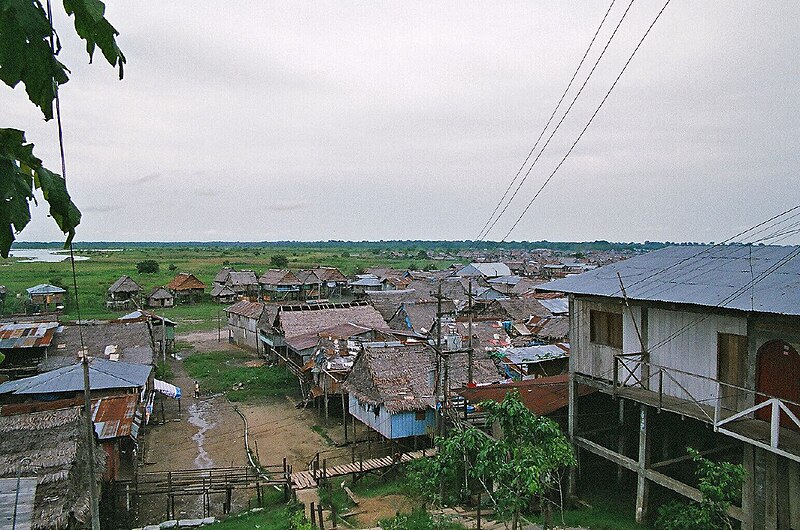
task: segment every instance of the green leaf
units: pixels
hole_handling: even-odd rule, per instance
[[[57,60],[50,47],[51,28],[43,7],[39,1],[11,0],[0,0],[0,79],[7,85],[13,88],[20,82],[24,84],[30,101],[39,107],[47,120],[53,117],[52,104],[57,86],[68,81],[67,68]]]
[[[100,0],[64,0],[63,4],[67,14],[74,17],[75,32],[86,42],[86,49],[91,61],[94,53],[95,47],[99,47],[108,63],[119,68],[119,78],[122,79],[124,72],[123,66],[126,60],[116,42],[117,31],[104,16],[105,6]]]
[[[68,194],[65,181],[62,177],[44,167],[40,159],[33,155],[33,144],[26,144],[23,131],[15,129],[0,129],[0,256],[7,257],[16,232],[21,231],[30,221],[30,202],[36,202],[33,193],[34,189],[40,189],[45,200],[49,205],[51,215],[61,230],[67,235],[66,246],[70,243],[75,233],[75,229],[80,222],[81,215]]]

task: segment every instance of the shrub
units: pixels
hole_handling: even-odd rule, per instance
[[[159,272],[159,265],[157,261],[153,260],[146,260],[136,263],[137,271],[141,274],[153,274]]]
[[[270,265],[276,268],[284,268],[288,267],[289,262],[287,257],[282,255],[274,255],[270,257]]]

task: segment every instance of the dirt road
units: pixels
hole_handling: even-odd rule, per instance
[[[172,383],[182,388],[183,396],[179,405],[177,400],[158,397],[154,406],[153,417],[147,427],[144,441],[145,465],[140,472],[211,468],[248,465],[244,444],[244,422],[224,395],[210,396],[202,395],[198,400],[194,396],[194,380],[185,372],[182,359],[170,360],[173,375]],[[251,449],[255,451],[257,442],[260,460],[265,464],[281,464],[284,458],[296,469],[305,469],[309,461],[318,453],[332,463],[340,463],[350,459],[350,448],[336,448],[331,442],[343,437],[342,433],[327,438],[319,433],[326,430],[316,425],[324,420],[316,409],[296,409],[296,399],[282,397],[251,404],[238,404],[239,409],[248,419]],[[176,340],[191,344],[191,349],[184,349],[179,352],[181,359],[198,352],[223,351],[238,348],[225,342],[217,342],[217,332],[195,332],[178,336]],[[166,498],[155,496],[141,499],[139,524],[155,523],[166,519]],[[177,497],[175,503],[176,516],[190,518],[204,515],[201,496]],[[233,510],[245,508],[255,495],[253,491],[233,492]],[[212,495],[211,508],[213,516],[221,514],[224,495]],[[341,423],[336,430],[332,420],[331,431],[341,431]]]

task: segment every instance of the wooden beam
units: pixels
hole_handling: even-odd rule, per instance
[[[666,460],[651,464],[649,468],[654,469],[667,466],[692,459],[692,455],[687,454],[682,456]],[[734,444],[727,444],[698,452],[701,456],[705,456],[719,452],[739,447]]]
[[[591,452],[616,464],[635,472],[638,470],[638,462],[630,458],[615,452],[597,443],[578,436],[573,438],[576,446]],[[699,490],[657,471],[650,469],[645,469],[645,477],[649,480],[661,486],[676,492],[690,499],[698,502],[702,500],[702,495]],[[744,515],[741,508],[732,505],[728,510],[728,515],[739,521],[744,520]]]

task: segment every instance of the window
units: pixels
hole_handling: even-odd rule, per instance
[[[603,311],[590,310],[590,343],[599,344],[616,348],[621,349],[623,341],[622,338],[623,333],[622,318],[622,314]]]
[[[416,411],[415,414],[415,420],[418,421],[424,421],[426,418],[426,410],[421,410],[423,411]]]

